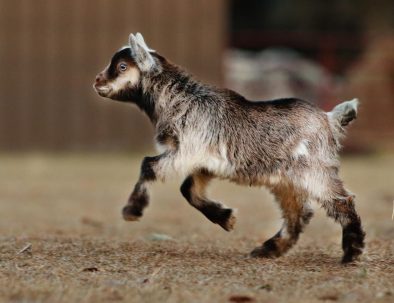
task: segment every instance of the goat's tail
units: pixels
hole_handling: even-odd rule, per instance
[[[333,109],[329,114],[330,118],[341,125],[343,128],[343,126],[347,126],[350,122],[357,118],[357,110],[359,102],[356,98],[355,99],[341,103],[333,108]]]
[[[334,107],[332,111],[327,113],[331,126],[334,136],[338,139],[342,138],[344,134],[344,127],[348,125],[352,121],[357,118],[357,110],[359,102],[356,98],[355,99],[341,103]]]

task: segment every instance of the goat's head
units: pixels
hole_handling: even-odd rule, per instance
[[[109,65],[100,73],[96,77],[94,85],[94,88],[100,96],[122,101],[134,101],[133,99],[136,94],[141,88],[141,83],[144,77],[149,77],[161,71],[160,63],[158,59],[159,55],[155,55],[155,51],[149,48],[146,44],[141,34],[137,33],[136,35],[130,34],[129,39],[129,45],[122,48],[114,54]]]

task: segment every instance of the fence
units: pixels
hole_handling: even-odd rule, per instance
[[[96,96],[92,88],[94,77],[106,64],[115,50],[126,43],[129,32],[141,31],[150,45],[172,60],[184,66],[201,78],[212,83],[221,83],[221,59],[225,44],[225,28],[227,5],[225,0],[116,0],[0,0],[0,150],[36,149],[79,149],[90,148],[115,149],[131,147],[136,150],[145,148],[150,142],[150,127],[146,119],[131,106],[103,100]]]

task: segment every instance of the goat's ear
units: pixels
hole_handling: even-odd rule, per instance
[[[154,52],[156,51],[148,47],[141,33],[138,32],[135,36],[135,37],[137,41],[140,45],[141,46],[149,52]]]
[[[129,43],[131,51],[131,54],[137,65],[140,70],[146,72],[151,70],[154,69],[155,65],[155,61],[150,52],[151,50],[147,46],[141,34],[137,32],[137,35],[130,34],[129,39]]]

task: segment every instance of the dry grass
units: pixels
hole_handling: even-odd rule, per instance
[[[247,253],[262,241],[275,233],[280,225],[280,215],[267,191],[239,187],[223,182],[213,183],[211,195],[238,209],[238,221],[234,232],[228,233],[207,221],[204,217],[184,201],[178,191],[180,180],[163,185],[154,185],[151,204],[141,222],[122,222],[120,211],[138,174],[139,160],[124,155],[88,156],[4,156],[0,157],[1,168],[0,173],[0,302],[7,302],[211,302],[320,302],[327,301],[350,302],[394,302],[394,223],[391,218],[394,195],[394,156],[344,159],[343,176],[349,188],[357,194],[357,206],[367,232],[367,250],[359,264],[344,267],[340,265],[340,229],[319,210],[296,247],[287,256],[274,260],[259,260],[247,258]]]

